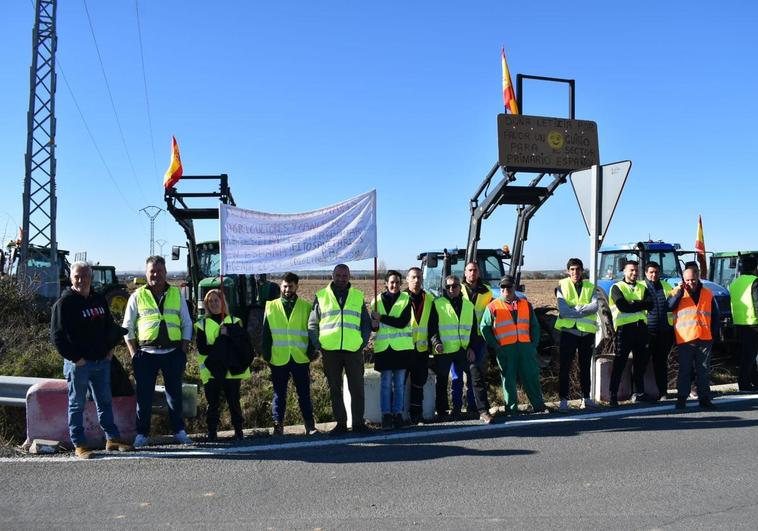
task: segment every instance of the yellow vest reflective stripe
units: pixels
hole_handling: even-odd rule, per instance
[[[154,341],[158,339],[161,321],[166,323],[169,340],[173,342],[181,341],[182,337],[181,329],[180,306],[182,299],[179,289],[173,285],[169,287],[164,297],[163,312],[161,312],[156,301],[148,287],[144,286],[137,290],[136,300],[137,304],[137,339],[142,344]]]
[[[431,310],[434,301],[434,297],[431,293],[424,290],[424,302],[420,320],[416,314],[412,306],[412,314],[411,322],[413,334],[413,340],[415,347],[418,352],[428,352],[428,323]]]
[[[577,294],[576,287],[568,276],[559,282],[561,292],[567,304],[573,308],[579,305],[585,305],[590,303],[595,289],[595,285],[586,280],[582,282],[582,287],[581,294]],[[561,329],[565,328],[569,329],[575,327],[582,332],[593,333],[597,333],[597,320],[596,313],[576,319],[559,317],[555,324],[555,329]]]
[[[758,277],[751,275],[741,275],[734,280],[729,286],[733,323],[736,325],[758,325],[758,317],[752,295],[752,284]]]
[[[308,346],[308,334],[307,330],[308,320],[312,305],[298,297],[288,319],[281,299],[266,302],[265,311],[265,317],[271,331],[272,341],[271,357],[270,364],[276,366],[284,366],[292,359],[297,363],[301,364],[310,363],[306,354]]]
[[[383,352],[389,347],[396,351],[411,350],[414,348],[413,337],[413,330],[410,320],[406,327],[402,328],[397,328],[381,323],[375,337],[374,348],[374,352]],[[380,315],[387,315],[394,317],[400,317],[402,313],[410,303],[410,298],[407,292],[401,292],[391,308],[388,315],[386,311],[380,295],[373,303]]]
[[[339,304],[331,288],[331,284],[326,288],[320,290],[316,295],[321,315],[319,323],[319,343],[324,350],[341,350],[356,352],[363,343],[361,332],[361,314],[364,307],[364,292],[351,287],[345,301],[344,308],[340,308]]]
[[[477,293],[476,300],[474,304],[474,308],[476,319],[476,325],[479,335],[482,335],[479,325],[487,307],[493,299],[493,295],[492,291],[489,287],[485,286],[488,290],[484,293]],[[470,300],[466,287],[462,286],[462,293],[465,300]]]
[[[210,346],[214,344],[220,333],[221,326],[212,319],[204,317],[194,324],[195,328],[204,332],[206,336],[206,343]],[[200,377],[203,384],[206,384],[213,376],[205,364],[207,356],[202,354],[198,354],[198,365]],[[225,379],[248,379],[252,376],[248,367],[245,372],[233,376],[228,370]],[[235,324],[241,327],[241,319],[234,317],[226,316],[221,324]]]
[[[629,313],[619,311],[618,308],[611,297],[609,302],[612,312],[614,327],[617,330],[621,326],[641,321],[647,323],[647,316],[645,311],[641,311]],[[630,302],[643,300],[646,287],[643,282],[637,281],[633,288],[623,280],[613,284],[619,288],[626,301]]]
[[[661,280],[662,287],[666,298],[668,298],[669,294],[674,288],[665,280]],[[668,324],[673,326],[674,319],[673,312],[669,311],[667,315]]]
[[[470,339],[471,329],[474,324],[474,305],[468,300],[463,298],[460,318],[456,313],[450,301],[444,297],[440,297],[434,300],[434,304],[438,315],[439,329],[439,336],[443,345],[443,349],[445,354],[457,352],[468,347]]]

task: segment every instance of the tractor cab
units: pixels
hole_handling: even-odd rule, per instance
[[[758,251],[733,251],[731,252],[724,252],[714,253],[710,256],[709,279],[715,283],[727,289],[732,282],[739,274],[741,260],[747,257],[752,258],[758,262]]]
[[[416,258],[421,261],[421,265],[424,281],[424,287],[438,297],[442,292],[445,277],[450,274],[454,274],[464,281],[464,271],[466,262],[464,249],[455,248],[422,252]],[[499,295],[500,291],[499,282],[505,274],[504,261],[508,256],[505,251],[498,249],[479,249],[475,258],[479,268],[482,281],[492,289],[495,297]]]

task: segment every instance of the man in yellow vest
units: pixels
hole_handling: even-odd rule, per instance
[[[738,383],[740,391],[750,393],[758,390],[758,370],[756,370],[756,362],[758,358],[758,272],[755,259],[751,257],[740,257],[740,274],[729,286],[733,322],[735,326],[736,337],[740,346],[740,365]]]
[[[630,352],[634,352],[633,375],[635,392],[633,401],[648,401],[652,399],[644,392],[644,372],[649,361],[647,319],[647,312],[653,308],[653,300],[644,283],[638,280],[639,266],[636,260],[627,260],[623,271],[624,279],[614,284],[610,289],[609,299],[615,331],[614,342],[614,356],[610,384],[610,407],[618,407],[618,389]]]
[[[434,297],[431,293],[423,289],[423,277],[422,270],[418,267],[412,267],[407,271],[406,280],[408,286],[406,291],[409,295],[412,314],[411,322],[413,331],[414,351],[410,364],[409,374],[411,383],[409,412],[411,423],[417,424],[423,420],[423,403],[424,395],[423,390],[428,378],[430,349],[428,324],[433,305]]]
[[[482,319],[480,327],[487,344],[496,350],[498,364],[500,368],[506,411],[513,415],[518,415],[517,377],[519,378],[535,413],[546,411],[540,381],[540,371],[537,359],[537,347],[539,343],[540,328],[531,304],[525,297],[516,295],[515,279],[510,275],[506,275],[500,280],[501,295],[487,306]]]
[[[266,302],[263,324],[262,347],[262,357],[269,363],[274,394],[272,404],[272,414],[274,422],[273,435],[283,435],[287,396],[288,381],[291,374],[297,393],[300,410],[303,418],[306,435],[313,435],[318,433],[315,427],[310,391],[310,376],[309,365],[314,356],[314,349],[308,339],[308,319],[312,309],[311,303],[302,299],[297,296],[299,278],[296,274],[289,272],[283,275],[280,286],[281,298]]]
[[[713,338],[718,337],[719,329],[719,310],[711,291],[700,282],[698,265],[691,261],[686,265],[683,275],[683,283],[672,290],[671,295],[668,299],[668,306],[674,315],[674,332],[679,362],[676,409],[684,409],[691,386],[691,370],[694,360],[696,371],[696,383],[700,407],[704,409],[716,409],[710,398],[709,376]]]
[[[479,332],[479,324],[485,309],[493,297],[492,290],[481,279],[478,264],[472,261],[466,264],[464,271],[464,280],[462,284],[462,296],[474,304],[475,314],[475,322],[474,326],[478,333],[476,338],[473,338],[470,345],[473,355],[467,356],[462,365],[454,362],[452,368],[452,388],[453,418],[459,417],[463,401],[463,375],[466,374],[467,400],[467,415],[471,416],[475,412],[480,416],[485,412],[489,413],[486,378],[488,359],[485,342]]]
[[[461,280],[455,275],[448,275],[445,279],[445,286],[442,296],[435,299],[430,313],[428,330],[434,356],[434,369],[436,376],[436,393],[435,400],[436,420],[443,423],[449,419],[448,408],[448,396],[447,389],[451,365],[455,362],[461,365],[465,364],[467,357],[473,357],[474,353],[470,346],[472,339],[479,336],[475,326],[474,304],[461,295]],[[492,421],[491,417],[481,419],[488,423]]]
[[[581,408],[593,408],[597,406],[590,396],[590,376],[592,356],[595,344],[595,335],[597,331],[597,318],[598,302],[594,284],[583,279],[583,262],[578,258],[570,258],[567,263],[567,277],[561,280],[556,290],[556,294],[559,316],[554,327],[560,331],[559,354],[559,393],[560,399],[559,412],[569,412],[569,377],[574,355],[578,350],[580,382],[582,395]]]
[[[656,385],[658,389],[658,399],[666,398],[668,386],[668,358],[673,342],[673,315],[668,311],[667,298],[673,288],[668,282],[660,278],[660,265],[654,261],[650,261],[645,264],[646,288],[651,295],[654,305],[647,315],[647,325],[649,336],[649,353],[653,363]]]
[[[370,431],[364,421],[364,359],[363,350],[368,342],[373,324],[366,308],[363,292],[351,286],[350,279],[350,271],[347,265],[339,264],[333,270],[331,283],[316,294],[308,324],[308,329],[310,340],[316,350],[322,352],[324,371],[329,385],[333,411],[337,424],[330,432],[333,436],[347,433],[347,417],[342,394],[343,387],[342,383],[343,371],[346,376],[351,399],[352,431],[356,433],[366,433]]]
[[[187,353],[192,337],[193,323],[185,301],[178,288],[167,283],[165,261],[162,256],[149,256],[146,261],[146,274],[147,284],[131,294],[125,310],[123,325],[128,331],[125,337],[127,347],[130,353],[136,382],[137,410],[135,448],[149,445],[150,422],[152,411],[152,402],[158,371],[163,375],[170,422],[176,439],[180,444],[191,444],[192,440],[187,436],[182,411],[182,379],[187,359]]]

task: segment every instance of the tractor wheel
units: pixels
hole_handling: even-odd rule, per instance
[[[116,289],[107,293],[105,297],[111,312],[115,316],[123,316],[129,297],[129,293],[122,289]]]

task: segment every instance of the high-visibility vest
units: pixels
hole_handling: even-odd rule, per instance
[[[379,328],[376,334],[374,344],[374,352],[383,352],[389,347],[396,351],[413,350],[414,346],[413,339],[413,329],[410,320],[404,328],[393,327],[380,322]],[[401,292],[398,296],[391,308],[389,314],[387,313],[380,296],[375,299],[373,304],[380,315],[387,315],[394,317],[400,317],[402,313],[410,303],[410,298],[407,292]]]
[[[152,293],[146,285],[137,290],[136,294],[137,310],[137,339],[141,345],[146,345],[166,347],[176,346],[182,339],[180,312],[180,306],[183,302],[179,288],[170,286],[164,296],[163,312],[162,313]],[[157,343],[161,322],[165,323],[171,345],[160,345]]]
[[[434,301],[434,297],[431,293],[424,290],[424,301],[422,311],[420,316],[415,315],[415,310],[412,306],[411,321],[413,336],[413,340],[415,347],[418,352],[428,352],[428,324],[429,318]]]
[[[661,280],[662,289],[663,289],[665,297],[668,298],[669,295],[673,288],[667,281]],[[673,312],[668,310],[667,315],[667,320],[669,325],[673,326]]]
[[[193,327],[204,332],[206,336],[206,342],[208,346],[212,346],[219,336],[222,324],[241,326],[241,319],[234,317],[226,316],[220,324],[208,317],[204,317],[197,321]],[[205,384],[214,377],[205,364],[208,355],[198,354],[198,364],[200,376],[202,383]],[[228,370],[225,377],[227,379],[248,379],[252,376],[249,367],[243,373],[232,375]]]
[[[732,282],[729,287],[731,302],[732,317],[734,325],[758,325],[758,317],[752,295],[752,285],[758,277],[751,275],[741,275]]]
[[[309,338],[307,328],[309,316],[312,308],[312,304],[298,297],[288,318],[281,298],[272,301],[266,301],[264,315],[271,331],[272,343],[270,364],[276,366],[286,365],[291,359],[300,364],[310,363],[306,353],[308,348]]]
[[[316,294],[321,316],[319,323],[319,343],[324,350],[341,350],[356,352],[363,344],[361,332],[361,314],[364,307],[364,292],[351,287],[345,301],[344,308],[340,308],[338,301],[331,288],[331,284]]]
[[[450,301],[444,297],[439,297],[434,300],[434,305],[438,315],[439,333],[439,337],[442,342],[444,354],[455,353],[462,349],[466,349],[469,345],[471,330],[474,325],[474,305],[468,300],[463,297],[460,317],[457,315]]]
[[[474,307],[476,319],[476,325],[479,335],[481,335],[481,331],[479,328],[479,324],[484,314],[485,310],[493,298],[493,293],[489,287],[485,286],[488,290],[484,293],[476,292],[476,299],[474,303]],[[470,301],[468,290],[462,285],[462,293],[465,299]]]
[[[629,313],[621,312],[611,297],[609,302],[612,314],[614,327],[617,331],[620,326],[642,321],[647,324],[647,316],[645,311],[641,311]],[[619,288],[626,301],[631,302],[643,300],[646,287],[643,282],[637,281],[633,288],[623,280],[613,284]]]
[[[566,277],[559,282],[561,292],[565,300],[569,306],[575,307],[581,304],[585,305],[590,303],[595,289],[595,285],[586,280],[582,282],[582,289],[580,294],[577,293],[575,285],[570,278]],[[597,312],[577,319],[569,318],[559,317],[555,324],[555,329],[569,329],[575,327],[582,332],[593,333],[597,333]]]
[[[697,305],[694,301],[689,293],[685,290],[683,295],[678,305],[674,311],[674,330],[676,343],[680,344],[698,340],[712,340],[711,325],[711,317],[713,298],[712,292],[705,287],[701,287],[701,290]]]
[[[518,298],[516,319],[514,322],[513,313],[509,305],[502,298],[498,298],[490,303],[488,307],[493,318],[492,331],[500,346],[510,345],[516,343],[531,343],[530,330],[530,313],[528,301],[524,298]]]

